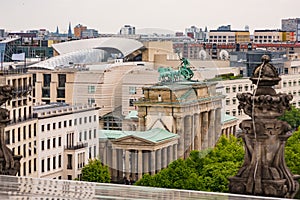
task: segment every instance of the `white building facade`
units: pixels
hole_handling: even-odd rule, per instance
[[[39,164],[38,177],[44,178],[73,180],[75,178],[81,178],[81,170],[84,165],[87,164],[89,159],[93,159],[98,157],[98,145],[97,132],[99,127],[98,118],[99,118],[98,109],[95,105],[75,106],[70,106],[66,104],[52,104],[48,105],[38,106],[33,109],[38,119],[37,128],[39,133],[38,136],[38,159]]]

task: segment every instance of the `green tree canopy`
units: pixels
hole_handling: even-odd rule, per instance
[[[284,114],[284,115],[281,116],[277,119],[284,121],[285,121],[295,129],[296,128],[300,126],[300,109],[295,107],[296,106],[291,106],[291,109],[290,110],[286,110]]]
[[[99,159],[90,159],[88,164],[83,167],[82,170],[82,180],[85,181],[92,182],[109,183],[111,179],[109,171],[107,166],[103,166]]]

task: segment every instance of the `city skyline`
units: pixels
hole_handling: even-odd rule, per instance
[[[179,3],[171,0],[163,0],[165,1],[154,0],[142,4],[141,1],[135,0],[122,1],[118,0],[106,1],[88,0],[83,4],[75,5],[74,1],[68,0],[61,1],[57,0],[49,1],[27,0],[5,0],[2,4],[2,16],[0,19],[0,28],[13,32],[44,28],[54,33],[58,26],[61,33],[67,33],[69,22],[73,27],[78,24],[82,24],[90,28],[98,30],[101,33],[117,33],[123,25],[128,24],[134,26],[138,29],[149,28],[157,28],[175,31],[184,31],[184,29],[193,25],[202,28],[206,26],[210,29],[217,29],[218,26],[231,24],[232,29],[243,30],[247,24],[252,32],[255,29],[277,29],[281,28],[281,19],[291,18],[295,18],[299,17],[297,9],[300,4],[299,0],[266,0],[264,1],[254,0],[248,3],[237,4],[239,3],[233,0],[223,1],[217,1],[214,3],[207,2],[207,5],[201,1],[193,0]]]

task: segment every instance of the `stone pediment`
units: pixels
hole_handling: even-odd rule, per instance
[[[112,140],[112,143],[118,144],[121,145],[119,144],[127,145],[129,144],[133,146],[139,145],[143,146],[141,145],[155,145],[155,143],[151,141],[145,139],[130,135],[131,136],[127,136],[120,138]]]

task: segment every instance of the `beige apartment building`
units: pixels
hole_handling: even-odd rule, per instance
[[[15,92],[13,93],[12,100],[7,102],[5,106],[9,110],[11,122],[5,128],[5,137],[7,146],[11,149],[14,155],[22,155],[20,171],[18,174],[20,176],[28,176],[37,177],[38,171],[38,139],[37,120],[33,116],[32,108],[33,104],[31,93],[32,87],[32,76],[29,74],[16,73],[12,72],[10,74],[1,76],[0,79],[2,85],[9,85],[15,87]]]

